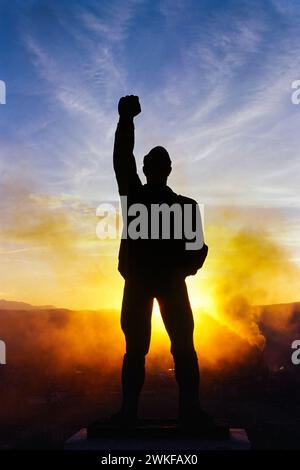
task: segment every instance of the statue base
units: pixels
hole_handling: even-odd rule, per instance
[[[246,450],[250,449],[250,444],[245,429],[230,428],[220,423],[213,432],[205,432],[195,429],[182,429],[176,425],[175,421],[161,420],[140,420],[135,429],[123,429],[106,421],[98,421],[87,427],[83,428],[67,440],[64,447],[67,450],[97,450],[101,451],[136,450],[142,451],[155,450],[199,450]]]

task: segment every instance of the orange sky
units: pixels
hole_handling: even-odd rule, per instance
[[[6,224],[1,229],[2,250],[0,271],[1,281],[1,296],[9,300],[19,300],[38,305],[47,304],[76,309],[120,308],[123,280],[117,270],[117,260],[119,240],[99,240],[96,236],[97,219],[94,208],[82,203],[79,199],[66,196],[55,197],[39,193],[31,186],[19,180],[6,185],[6,195],[10,203],[10,210],[3,213]],[[231,208],[217,210],[207,207],[205,213],[204,225],[206,242],[209,246],[209,255],[204,267],[197,275],[188,279],[192,305],[196,308],[203,307],[213,315],[227,303],[238,297],[245,299],[250,304],[289,302],[299,300],[298,291],[299,268],[293,262],[293,252],[282,246],[274,236],[284,225],[284,216],[273,210],[260,211]]]

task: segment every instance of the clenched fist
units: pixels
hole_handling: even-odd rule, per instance
[[[119,100],[118,109],[118,110],[120,117],[130,117],[132,118],[138,115],[141,111],[141,107],[139,101],[139,97],[134,95],[128,95],[124,97],[123,97]]]

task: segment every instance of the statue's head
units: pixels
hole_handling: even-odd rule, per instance
[[[172,169],[170,156],[165,148],[161,146],[157,146],[152,148],[148,154],[144,156],[143,165],[143,171],[147,179],[147,183],[154,184],[166,184],[169,175]]]

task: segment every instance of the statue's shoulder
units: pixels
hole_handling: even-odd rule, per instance
[[[186,196],[185,196],[178,194],[177,196],[179,204],[187,204],[191,205],[196,206],[198,205],[197,201],[193,199]]]

